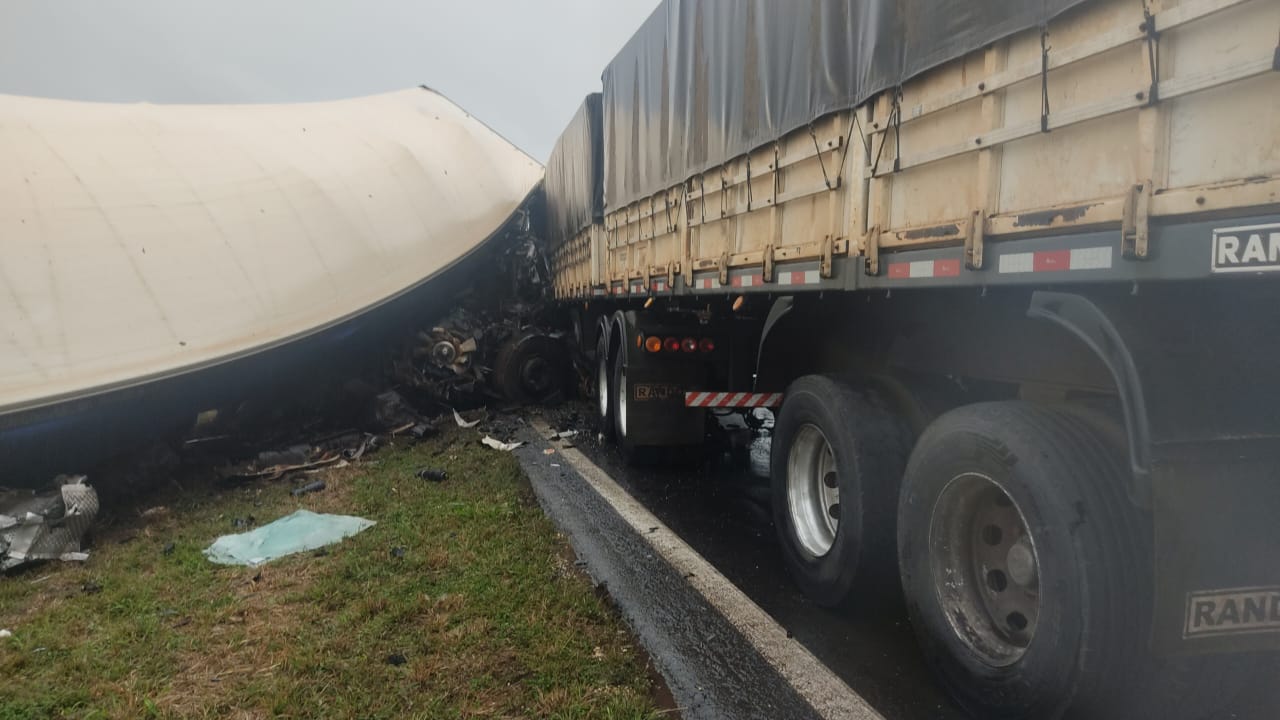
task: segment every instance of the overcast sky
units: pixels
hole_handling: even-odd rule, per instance
[[[655,0],[0,0],[0,92],[99,101],[147,101],[161,103],[277,102],[335,99],[425,84],[439,90],[542,162],[584,95],[599,88],[600,71],[658,4]]]

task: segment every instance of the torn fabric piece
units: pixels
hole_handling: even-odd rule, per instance
[[[212,562],[220,564],[256,566],[287,555],[316,549],[338,542],[344,538],[357,534],[373,526],[376,522],[359,517],[316,513],[305,510],[300,510],[246,533],[220,536],[203,553]]]

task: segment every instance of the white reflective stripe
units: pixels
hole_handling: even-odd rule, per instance
[[[709,406],[715,407],[719,407],[724,399],[730,393],[719,393],[709,402]]]
[[[1003,255],[999,258],[998,272],[1003,274],[1016,273],[1024,273],[1033,272],[1034,268],[1034,253],[1027,252],[1025,253],[1015,253]]]
[[[774,407],[780,405],[782,401],[783,395],[782,393],[774,393],[771,397],[769,402],[767,406]]]
[[[934,261],[929,260],[925,261],[914,261],[909,264],[909,278],[932,278],[934,275]]]
[[[1070,270],[1108,269],[1112,268],[1112,247],[1099,247],[1072,249],[1070,253]]]
[[[809,270],[805,272],[805,284],[818,284],[820,281],[820,270]]]

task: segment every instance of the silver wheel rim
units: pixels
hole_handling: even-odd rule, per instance
[[[617,396],[617,426],[620,437],[625,438],[627,433],[627,395],[626,368],[624,366],[620,368],[618,381]]]
[[[838,476],[833,452],[827,438],[815,425],[805,424],[799,428],[791,444],[787,460],[787,498],[790,515],[797,539],[804,550],[814,557],[821,557],[827,554],[833,546],[839,523],[840,505]]]
[[[598,406],[600,419],[608,419],[608,388],[607,353],[603,353],[598,364],[597,383]]]
[[[1040,585],[1038,556],[1025,519],[1016,502],[990,477],[970,472],[951,479],[934,504],[930,526],[929,547],[932,578],[942,609],[957,636],[988,664],[1002,668],[1018,661],[1032,642],[1038,622]]]

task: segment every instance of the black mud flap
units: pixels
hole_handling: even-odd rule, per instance
[[[1153,649],[1163,654],[1212,653],[1280,649],[1280,479],[1280,449],[1275,442],[1260,448],[1258,442],[1227,442],[1209,452],[1189,448],[1183,459],[1155,464],[1152,481],[1157,557]]]
[[[705,410],[684,407],[685,390],[696,385],[696,374],[685,368],[640,367],[634,366],[628,367],[628,401],[626,405],[628,416],[628,436],[635,446],[689,446],[702,444],[705,429]]]

